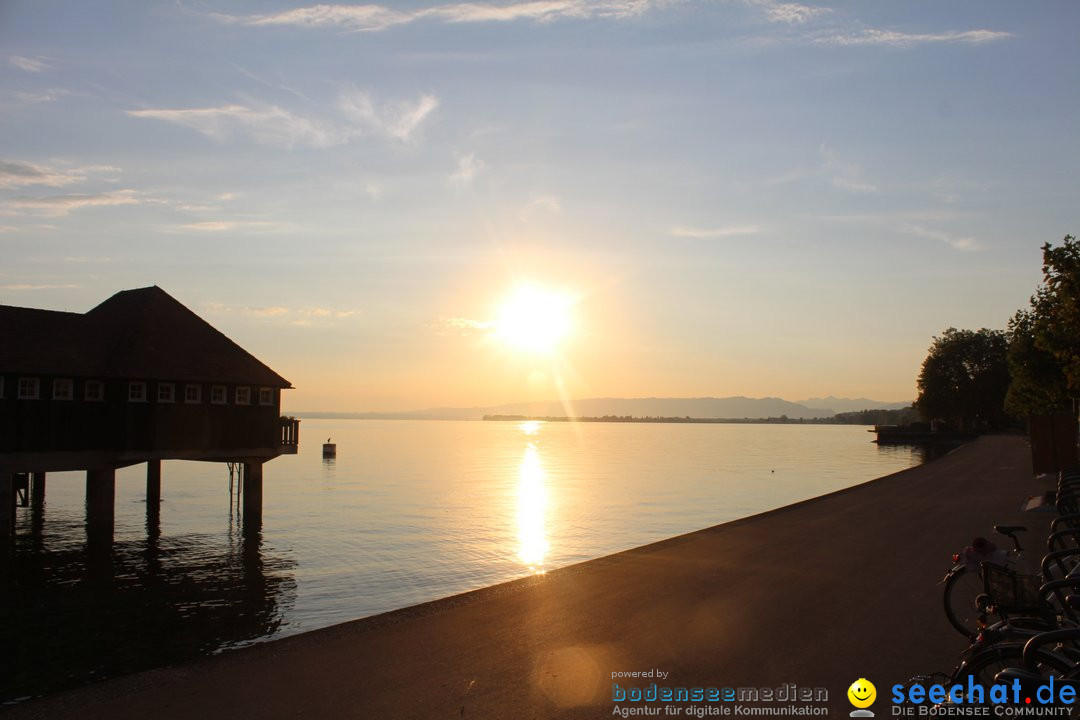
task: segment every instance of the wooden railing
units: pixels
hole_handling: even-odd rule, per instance
[[[294,454],[298,451],[299,435],[299,426],[300,420],[293,417],[282,416],[280,419],[280,433],[279,448],[283,453]]]

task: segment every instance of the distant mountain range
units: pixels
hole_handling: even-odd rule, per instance
[[[797,401],[798,404],[810,407],[819,407],[828,408],[837,413],[876,409],[902,409],[911,406],[911,401],[889,403],[863,398],[840,398],[832,396],[822,398],[813,398]]]
[[[752,419],[785,416],[796,419],[829,418],[841,412],[874,409],[896,409],[907,407],[910,403],[891,403],[860,398],[856,399],[830,397],[809,399],[798,403],[776,398],[752,398],[737,396],[722,398],[596,398],[573,400],[569,408],[559,401],[526,402],[487,407],[458,408],[446,407],[407,412],[385,413],[296,412],[302,417],[380,419],[480,420],[486,415],[517,415],[541,417],[596,417],[611,416]]]

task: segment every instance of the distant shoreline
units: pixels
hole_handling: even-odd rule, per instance
[[[485,422],[553,422],[671,424],[708,424],[845,425],[874,426],[879,423],[869,419],[846,417],[858,413],[847,413],[831,417],[811,418],[769,417],[747,418],[713,418],[665,416],[616,416],[612,415],[598,416],[540,416],[509,414],[490,414],[472,418],[453,418],[407,414],[309,412],[293,412],[292,416],[302,419],[347,420],[401,420]]]
[[[919,420],[918,414],[911,406],[889,407],[872,400],[830,398],[818,399],[823,403],[835,400],[841,410],[811,407],[777,398],[587,398],[564,402],[547,401],[509,404],[496,406],[438,407],[409,411],[328,411],[309,408],[292,412],[297,417],[327,419],[464,420],[505,419],[513,421],[530,420],[546,420],[554,422],[721,423],[891,425],[907,425]],[[866,405],[852,407],[857,403]]]
[[[825,424],[870,425],[871,423],[848,422],[831,418],[797,418],[779,417],[757,418],[703,418],[683,417],[631,416],[567,417],[511,415],[484,415],[482,421],[527,422],[577,422],[600,423],[652,423],[656,424],[671,423],[696,424]]]

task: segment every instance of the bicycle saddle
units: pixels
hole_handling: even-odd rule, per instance
[[[1026,531],[1028,527],[1022,526],[998,525],[994,525],[994,530],[999,533],[1008,536],[1021,531]]]

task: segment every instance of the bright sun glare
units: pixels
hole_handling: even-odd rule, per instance
[[[552,353],[569,334],[571,327],[571,309],[574,299],[567,294],[524,285],[517,289],[502,305],[496,325],[496,334],[504,342],[517,349],[540,353]]]

